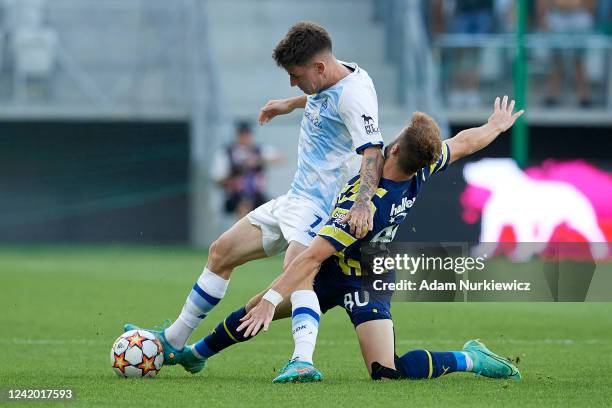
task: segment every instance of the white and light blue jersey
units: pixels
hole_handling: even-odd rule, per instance
[[[354,71],[334,85],[314,95],[308,96],[302,120],[298,146],[298,164],[289,195],[308,198],[316,204],[326,213],[330,213],[334,199],[349,176],[349,163],[354,155],[373,145],[383,145],[383,140],[378,127],[378,106],[376,92],[372,81],[367,72],[353,63],[342,63]]]

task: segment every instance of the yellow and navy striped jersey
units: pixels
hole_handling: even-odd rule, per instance
[[[357,196],[360,185],[359,175],[349,180],[341,191],[338,197],[330,218],[324,226],[319,230],[318,235],[329,241],[337,251],[334,256],[340,270],[346,275],[361,276],[362,272],[360,263],[361,257],[360,248],[362,243],[385,243],[393,240],[399,226],[405,219],[416,200],[422,184],[434,173],[445,170],[450,160],[450,151],[447,144],[443,143],[442,153],[439,160],[430,166],[418,170],[413,177],[405,181],[396,182],[382,177],[371,201],[374,213],[374,223],[373,228],[363,239],[358,239],[351,234],[348,224],[341,224],[344,217],[349,211]]]

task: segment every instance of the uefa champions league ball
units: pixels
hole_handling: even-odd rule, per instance
[[[161,369],[164,361],[163,352],[163,347],[153,334],[145,330],[132,330],[122,334],[114,343],[110,352],[110,360],[112,369],[118,376],[131,378],[152,377],[156,376]]]

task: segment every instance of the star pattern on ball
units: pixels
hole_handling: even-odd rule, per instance
[[[142,342],[147,339],[146,338],[142,336],[137,332],[132,335],[126,338],[129,342],[129,343],[128,347],[132,347],[136,345],[141,348],[142,348]]]
[[[113,367],[118,369],[122,372],[121,373],[125,374],[125,367],[129,365],[130,365],[125,359],[125,358],[124,354],[120,355],[115,354],[114,362]]]
[[[156,338],[154,341],[154,342],[157,346],[158,354],[161,353],[163,353],[163,347],[160,341]]]
[[[142,376],[146,375],[151,371],[155,371],[156,369],[155,365],[154,364],[155,357],[148,358],[146,355],[143,355],[143,359],[142,363],[138,364],[136,367],[142,370]]]

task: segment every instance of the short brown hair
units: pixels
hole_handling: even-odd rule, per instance
[[[314,56],[323,51],[332,51],[332,45],[331,38],[325,29],[317,23],[306,21],[301,21],[294,25],[290,29],[277,45],[273,52],[273,57],[278,66],[285,68],[293,66],[302,66],[308,63]]]
[[[440,130],[434,119],[422,112],[415,112],[412,117],[411,123],[402,129],[396,143],[399,143],[398,164],[401,171],[406,174],[411,174],[424,167],[429,166],[437,161],[440,157],[442,149],[442,142],[440,138]]]

